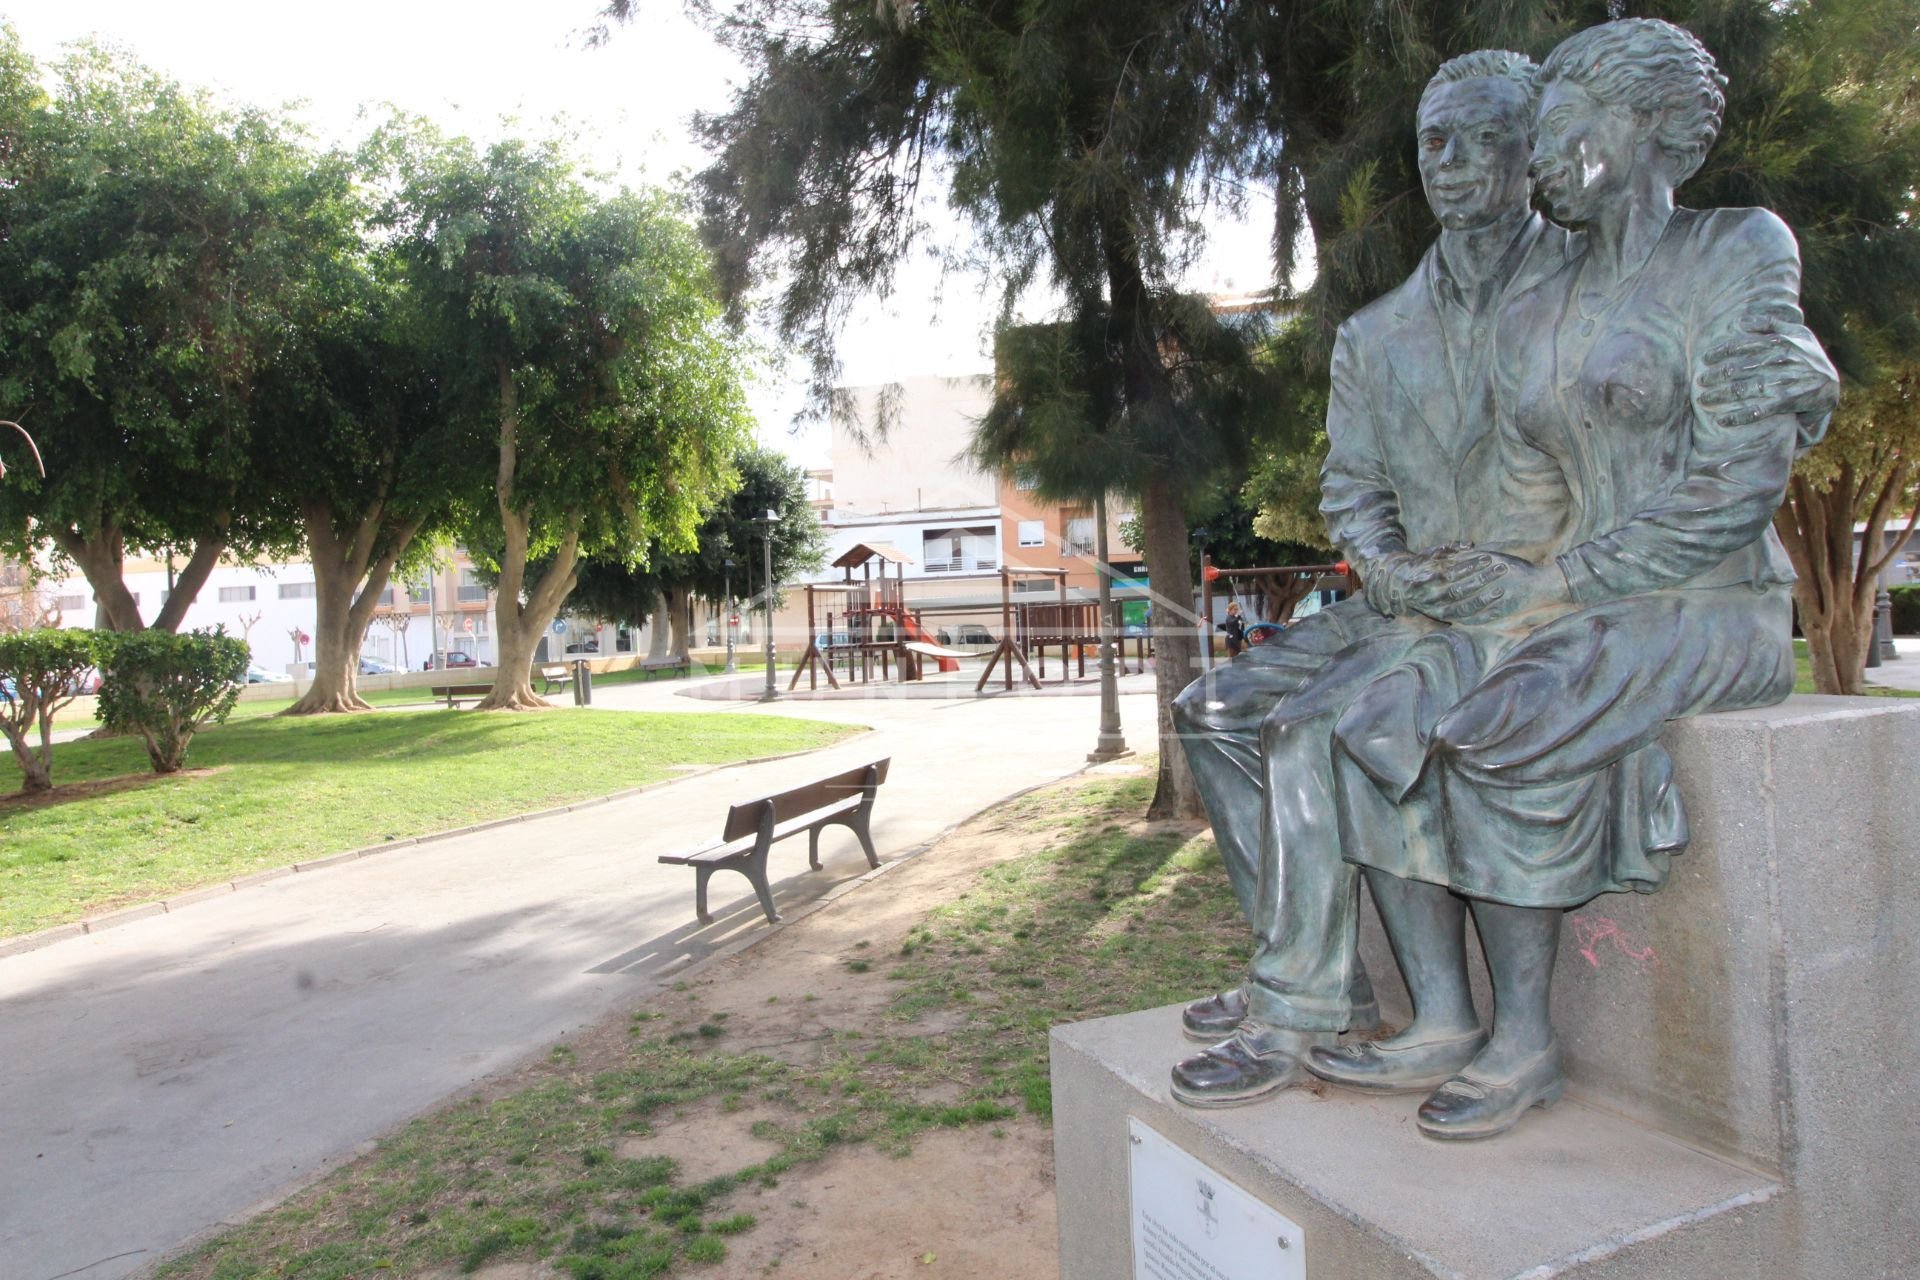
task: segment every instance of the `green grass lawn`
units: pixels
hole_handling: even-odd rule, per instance
[[[293,719],[276,718],[248,703],[249,714],[195,737],[187,768],[212,772],[152,780],[142,743],[132,738],[56,744],[53,775],[57,787],[126,776],[139,785],[40,804],[0,801],[0,936],[14,935],[292,862],[598,796],[673,776],[675,764],[711,764],[826,745],[858,730],[839,725],[738,714],[655,714],[567,709],[532,715],[487,715],[439,710]]]

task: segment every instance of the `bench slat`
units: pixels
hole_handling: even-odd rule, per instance
[[[890,758],[885,758],[800,787],[731,806],[721,839],[729,840],[757,833],[762,805],[773,803],[776,825],[827,805],[850,798],[857,801],[865,792],[869,768],[875,771],[874,783],[876,787],[886,781]]]

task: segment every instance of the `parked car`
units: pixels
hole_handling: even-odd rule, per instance
[[[969,623],[959,626],[957,643],[961,645],[992,645],[996,643],[994,637],[982,624]]]
[[[249,664],[245,676],[245,683],[252,684],[283,683],[292,682],[292,677],[285,674],[273,672],[255,664]]]
[[[359,660],[359,675],[391,675],[399,673],[399,669],[384,661],[374,657],[362,655]]]
[[[473,668],[480,665],[472,654],[459,651],[449,651],[442,655],[444,666],[448,668]]]
[[[599,654],[599,647],[596,639],[590,639],[583,642],[568,644],[565,648],[565,652],[569,654],[582,653]]]
[[[75,677],[69,684],[68,692],[76,695],[95,694],[100,690],[102,679],[97,668],[88,668]]]

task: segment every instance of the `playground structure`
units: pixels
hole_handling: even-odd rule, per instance
[[[973,655],[935,644],[920,618],[921,609],[909,609],[904,598],[904,567],[910,558],[888,543],[862,543],[851,548],[832,563],[843,570],[843,583],[806,584],[808,644],[788,686],[795,689],[802,674],[808,675],[810,689],[817,688],[819,675],[824,674],[831,689],[841,688],[833,664],[843,663],[849,683],[872,681],[876,665],[882,680],[890,679],[896,664],[903,681],[920,679],[924,660],[931,657],[943,672],[958,672],[960,659]],[[836,613],[828,609],[824,631],[818,626],[817,596],[837,596],[843,599],[836,627]],[[852,575],[856,567],[862,572],[857,582]]]
[[[927,618],[981,616],[993,607],[977,602],[905,601],[904,566],[910,558],[886,543],[860,543],[832,562],[843,571],[843,582],[805,584],[808,643],[788,686],[793,691],[804,673],[812,690],[823,675],[831,689],[840,690],[842,675],[848,684],[891,680],[896,669],[902,682],[921,680],[929,660],[943,673],[958,673],[961,660],[983,656],[978,650],[949,648],[944,632],[929,631]],[[1057,645],[1061,652],[1061,680],[1067,680],[1077,654],[1079,675],[1086,675],[1086,651],[1100,645],[1097,603],[1068,599],[1065,569],[1000,568],[1000,627],[974,690],[982,692],[1001,664],[1005,690],[1012,690],[1016,664],[1024,682],[1037,690],[1046,674],[1046,651]],[[1014,601],[1013,581],[1049,577],[1058,583],[1057,600]],[[1138,670],[1145,670],[1145,640],[1136,640]],[[824,611],[825,627],[820,627],[822,600],[839,604]]]
[[[1232,580],[1246,580],[1259,591],[1262,618],[1285,626],[1298,602],[1316,590],[1329,589],[1324,579],[1337,577],[1341,581],[1331,587],[1351,594],[1359,589],[1359,583],[1347,562],[1264,568],[1222,569],[1203,554],[1201,558],[1202,607],[1200,613],[1205,664],[1210,668],[1215,660],[1215,630],[1213,620],[1214,582],[1228,579],[1228,593],[1232,595]]]

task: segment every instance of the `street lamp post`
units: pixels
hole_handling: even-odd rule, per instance
[[[723,594],[725,602],[726,654],[725,673],[732,674],[737,671],[736,658],[736,640],[733,603],[730,587],[730,575],[735,562],[729,557],[723,559]]]
[[[774,599],[771,550],[773,527],[780,519],[775,511],[768,509],[763,516],[755,518],[753,522],[762,526],[765,646],[765,688],[760,700],[770,702],[777,699],[775,664],[775,650],[771,614]]]
[[[1132,754],[1122,735],[1117,698],[1116,652],[1118,639],[1113,617],[1112,572],[1109,557],[1105,495],[1101,493],[1096,500],[1096,540],[1099,626],[1100,630],[1100,726],[1095,748],[1087,757],[1090,762],[1110,761]]]

